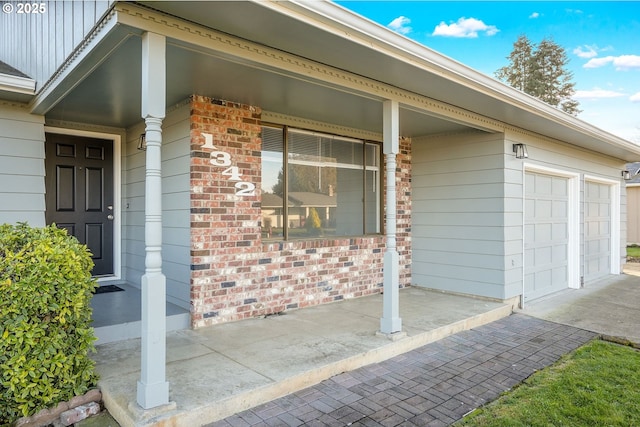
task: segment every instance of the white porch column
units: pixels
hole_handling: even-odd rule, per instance
[[[386,100],[383,106],[383,149],[386,159],[386,226],[387,244],[384,256],[383,313],[380,323],[380,331],[384,334],[394,334],[402,331],[402,321],[399,315],[399,255],[396,248],[396,207],[397,203],[396,192],[396,156],[399,151],[399,105],[397,101]]]
[[[168,403],[169,383],[165,380],[166,358],[166,279],[162,272],[162,246],[161,165],[162,121],[165,115],[166,91],[166,59],[165,55],[166,45],[165,37],[154,33],[143,33],[142,41],[142,113],[146,126],[145,224],[145,245],[146,249],[145,272],[141,279],[142,297],[141,362],[141,377],[137,384],[137,402],[145,410]]]

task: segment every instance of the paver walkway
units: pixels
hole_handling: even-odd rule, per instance
[[[595,333],[519,314],[516,314],[475,329],[462,332],[388,360],[335,376],[316,385],[211,424],[210,427],[269,426],[441,426],[449,425],[483,404],[494,399],[538,370],[557,361],[560,357],[596,337]]]

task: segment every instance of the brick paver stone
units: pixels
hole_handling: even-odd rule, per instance
[[[338,375],[319,384],[211,424],[210,427],[228,427],[241,425],[258,426],[445,426],[458,420],[474,409],[496,398],[538,370],[555,362],[562,356],[596,337],[595,333],[518,314],[514,314],[498,321],[445,338],[389,360]]]

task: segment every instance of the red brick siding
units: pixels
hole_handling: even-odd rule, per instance
[[[401,286],[409,286],[411,283],[411,201],[411,140],[408,138],[401,138],[399,146],[400,152],[396,157],[397,166],[396,173],[396,189],[397,205],[396,226],[397,230],[396,239],[397,250],[399,254],[402,266],[400,270],[400,282]]]
[[[276,313],[292,309],[378,293],[382,286],[382,262],[385,245],[385,236],[377,236],[280,242],[262,242],[260,224],[261,219],[260,200],[261,159],[260,108],[193,95],[191,103],[191,284],[192,326],[196,327]],[[398,247],[402,264],[400,284],[410,285],[410,226],[411,222],[410,195],[410,147],[408,141],[401,144],[402,153],[398,157]],[[235,182],[220,174],[226,168],[210,164],[210,150],[201,148],[205,142],[203,133],[213,134],[213,146],[231,155],[232,165],[238,166],[243,179],[256,185],[255,196],[236,196]]]

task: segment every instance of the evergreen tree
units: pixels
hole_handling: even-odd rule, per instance
[[[537,46],[531,43],[525,35],[521,35],[515,43],[512,51],[508,58],[510,62],[507,66],[500,68],[495,73],[496,77],[506,82],[511,86],[535,97],[574,116],[581,112],[578,108],[579,103],[571,98],[575,92],[575,85],[572,81],[573,75],[566,67],[569,61],[566,51],[550,38],[545,38]]]
[[[526,92],[527,85],[531,78],[531,73],[532,69],[531,64],[533,52],[533,46],[529,40],[525,35],[520,35],[514,44],[513,49],[509,56],[510,65],[498,69],[495,73],[497,78],[506,82],[511,86],[521,91]]]
[[[322,228],[321,230],[322,223],[316,209],[312,207],[309,211],[309,215],[306,219],[305,223],[305,227],[307,231],[310,235],[319,236],[322,232]]]

